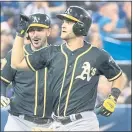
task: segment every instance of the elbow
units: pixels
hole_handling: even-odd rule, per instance
[[[17,69],[17,66],[13,63],[11,63],[11,68],[16,69]]]
[[[16,69],[19,67],[18,63],[14,62],[16,61],[11,60],[11,68]]]
[[[16,65],[12,64],[11,63],[11,68],[17,70],[21,70],[21,65],[19,64]]]
[[[11,65],[12,70],[13,69],[15,69],[17,68],[13,65]]]
[[[17,64],[14,58],[11,56],[11,68],[16,69],[17,65]]]

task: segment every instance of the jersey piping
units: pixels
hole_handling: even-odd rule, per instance
[[[107,80],[112,81],[116,79],[120,76],[121,76],[122,72],[121,70],[116,76],[110,79]]]
[[[66,60],[65,67],[65,71],[64,72],[62,84],[60,92],[59,102],[57,112],[59,117],[59,109],[61,97],[64,85],[65,79],[66,74],[68,65],[68,57],[66,53],[64,51],[62,45],[61,46],[61,51],[64,55]]]
[[[45,116],[46,104],[46,98],[47,94],[46,96],[47,90],[47,85],[46,87],[47,81],[47,68],[45,68],[44,83],[44,105],[43,118]]]
[[[10,84],[10,81],[1,76],[1,80],[3,80],[5,82]]]
[[[34,111],[34,115],[38,114],[37,113],[37,109],[38,101],[38,71],[35,71],[35,98],[34,96],[35,102]],[[29,53],[24,46],[24,50],[27,55],[29,55]],[[28,59],[28,61],[29,61],[29,60]],[[29,62],[29,64],[30,64],[30,63]]]
[[[64,116],[66,116],[66,113],[68,105],[70,93],[72,88],[74,77],[75,72],[77,63],[79,58],[86,54],[87,53],[91,50],[92,46],[90,46],[88,50],[85,51],[79,55],[77,57],[75,61],[73,70],[71,79],[70,84],[67,95],[66,100],[64,111]]]

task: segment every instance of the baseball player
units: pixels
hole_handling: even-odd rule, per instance
[[[47,87],[47,68],[39,69],[41,70],[29,71],[22,71],[11,68],[10,63],[11,65],[11,52],[10,52],[5,60],[6,60],[6,62],[1,73],[1,104],[1,108],[6,107],[9,103],[10,105],[9,114],[7,122],[4,130],[7,131],[31,131],[32,127],[39,126],[46,127],[46,129],[50,125],[52,120],[51,119],[52,106],[51,101],[51,93],[49,89]],[[47,40],[48,35],[49,37],[50,31],[50,20],[48,16],[44,14],[36,13],[38,14],[32,14],[29,19],[30,19],[30,24],[27,30],[28,35],[27,39],[29,39],[31,43],[26,45],[23,47],[24,51],[25,54],[28,55],[35,51],[48,45]],[[14,89],[14,93],[12,98],[10,99],[6,97],[6,88],[11,82]]]
[[[22,69],[24,70],[29,69],[38,70],[48,66],[49,70],[49,87],[53,93],[53,106],[54,112],[53,117],[54,121],[53,126],[54,130],[59,131],[99,131],[99,125],[94,109],[96,100],[97,92],[97,87],[100,75],[104,75],[109,81],[113,81],[112,89],[106,100],[105,100],[97,107],[98,113],[104,116],[110,116],[114,112],[116,105],[117,100],[120,94],[123,87],[121,82],[123,82],[122,70],[119,67],[114,61],[112,57],[105,51],[93,46],[84,40],[84,36],[86,36],[88,32],[92,22],[92,20],[88,12],[84,9],[80,7],[76,6],[71,6],[62,14],[56,16],[62,20],[61,38],[67,42],[59,46],[50,46],[42,49],[24,57],[23,50],[23,33],[20,31],[26,31],[27,27],[26,25],[27,21],[25,16],[23,16],[23,25],[21,25],[21,30],[17,30],[17,35],[14,43],[12,55],[12,66],[18,69]]]

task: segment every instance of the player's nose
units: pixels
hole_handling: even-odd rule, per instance
[[[38,35],[38,31],[35,30],[33,34],[34,37]]]
[[[66,23],[64,22],[63,22],[61,27],[64,28],[66,27]]]

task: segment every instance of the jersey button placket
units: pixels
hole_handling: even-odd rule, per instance
[[[74,56],[74,53],[71,53],[71,56]],[[73,66],[70,64],[69,67],[70,68]]]
[[[71,66],[73,65],[69,65],[69,68],[73,67]],[[74,53],[70,54],[73,56],[74,56]]]

